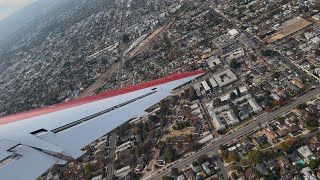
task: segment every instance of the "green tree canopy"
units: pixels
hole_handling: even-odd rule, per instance
[[[234,162],[238,161],[238,157],[236,153],[234,151],[230,151],[232,152],[229,152],[228,157],[228,161],[230,162]]]
[[[91,173],[93,169],[92,165],[89,163],[87,163],[84,167],[85,174]]]
[[[294,138],[289,138],[289,139],[285,141],[280,144],[280,149],[286,152],[287,153],[291,153],[294,149],[294,144],[296,143],[296,139]]]
[[[309,163],[310,168],[312,169],[316,169],[317,165],[317,161],[315,159],[311,159]]]
[[[232,99],[233,100],[237,98],[237,94],[235,92],[231,92],[230,95],[230,99]]]
[[[261,150],[251,150],[253,151],[249,151],[248,154],[248,158],[252,164],[258,164],[261,160],[262,155],[260,151]]]
[[[176,168],[171,168],[171,176],[176,177],[180,175],[180,173],[178,169]]]
[[[220,105],[221,105],[222,102],[220,98],[215,98],[213,101],[213,106],[216,107]]]

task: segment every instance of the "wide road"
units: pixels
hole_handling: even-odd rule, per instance
[[[296,98],[295,100],[284,106],[268,114],[268,115],[256,120],[256,123],[252,123],[239,129],[237,131],[223,137],[215,142],[211,145],[193,154],[186,158],[180,160],[180,161],[173,165],[169,168],[165,169],[161,172],[148,177],[147,179],[154,180],[160,179],[164,176],[166,176],[170,174],[170,169],[173,167],[180,169],[180,170],[191,164],[192,162],[197,160],[201,155],[205,154],[210,155],[210,156],[218,153],[219,147],[220,145],[224,145],[229,143],[244,136],[249,133],[255,131],[259,126],[259,124],[264,124],[269,122],[276,118],[289,112],[293,109],[298,105],[302,103],[310,100],[317,96],[320,92],[320,88],[318,86],[317,88],[301,96]]]
[[[109,151],[109,156],[107,168],[107,179],[110,180],[112,179],[113,175],[113,164],[115,153],[115,144],[116,136],[115,132],[112,132],[110,135],[109,140],[110,138]]]
[[[123,37],[125,33],[125,25],[127,9],[128,0],[124,0],[123,4],[123,8],[121,22],[120,30],[121,34],[119,42],[119,60],[118,67],[117,82],[116,86],[117,88],[121,88],[122,84],[122,79],[124,60],[124,50],[125,46],[122,37],[123,39]],[[109,158],[107,164],[107,180],[112,180],[113,174],[113,164],[115,153],[116,146],[115,148],[116,135],[114,131],[110,133],[110,141]]]

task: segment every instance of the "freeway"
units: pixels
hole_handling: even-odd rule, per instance
[[[170,167],[174,167],[180,169],[180,170],[191,164],[192,162],[197,160],[200,156],[204,154],[211,155],[217,154],[219,149],[220,145],[224,145],[236,140],[240,139],[247,134],[248,134],[256,130],[259,126],[259,124],[265,124],[280,116],[285,114],[289,112],[296,107],[300,103],[308,101],[312,99],[320,93],[320,90],[319,85],[318,87],[307,93],[301,96],[296,98],[295,100],[284,106],[270,113],[266,116],[264,116],[258,119],[256,119],[256,123],[252,123],[247,125],[242,128],[239,128],[238,131],[232,133],[223,137],[212,144],[186,158],[182,159]],[[169,175],[170,171],[170,168],[167,168],[157,174],[153,174],[153,175],[148,177],[147,179],[158,180],[162,178],[164,176]]]
[[[122,79],[124,60],[124,44],[123,39],[122,39],[125,33],[125,26],[126,16],[128,5],[127,7],[128,1],[129,0],[124,0],[123,3],[123,8],[121,22],[120,31],[122,35],[121,37],[120,35],[119,46],[119,61],[118,66],[117,83],[116,87],[119,88],[121,88],[122,84]],[[113,178],[113,160],[114,160],[116,145],[115,147],[116,136],[115,132],[112,132],[110,135],[110,146],[109,159],[107,165],[107,179],[110,180]]]
[[[110,141],[109,148],[110,146],[109,157],[107,167],[107,179],[110,179],[111,180],[113,176],[113,162],[115,154],[115,144],[116,136],[115,132],[113,132],[110,134],[109,141],[110,139],[109,143]]]

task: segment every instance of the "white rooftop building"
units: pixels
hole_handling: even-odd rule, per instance
[[[320,42],[320,38],[317,36],[313,38],[312,37],[311,42],[312,42],[316,44],[319,44]]]
[[[309,147],[307,146],[303,146],[299,148],[298,151],[304,158],[308,158],[309,156],[313,155],[313,154]]]
[[[237,37],[235,36],[239,35],[239,31],[235,29],[232,29],[228,31],[228,35],[232,38]]]
[[[212,78],[210,78],[209,81],[212,87],[213,88],[219,87],[218,86],[218,85],[216,81]]]
[[[185,176],[183,174],[179,176],[178,175],[177,180],[185,180]]]
[[[127,150],[127,149],[132,147],[134,144],[132,141],[128,141],[124,143],[117,147],[118,150],[116,151],[121,152]]]
[[[202,81],[202,86],[204,87],[205,91],[210,91],[211,89],[206,81]]]
[[[192,111],[199,108],[199,107],[198,103],[194,103],[196,104],[192,104],[190,107]]]
[[[202,164],[201,165],[203,169],[206,173],[206,174],[210,174],[211,172],[210,168],[209,167],[209,162],[208,161]]]
[[[253,98],[249,98],[251,99],[248,99],[249,104],[255,113],[258,113],[262,111],[262,109],[256,102]]]
[[[307,32],[305,33],[304,34],[305,38],[308,40],[312,39],[313,37],[314,39],[314,34]]]
[[[314,19],[320,21],[320,13],[317,14],[311,17]]]
[[[120,177],[119,178],[127,176],[131,170],[130,166],[126,166],[122,168],[118,170],[117,170],[115,174],[116,174],[116,177]]]
[[[219,58],[213,57],[209,57],[211,58],[207,59],[208,66],[212,69],[216,67],[216,66],[221,64],[221,60]]]
[[[240,48],[236,50],[229,54],[228,55],[227,57],[229,60],[238,59],[244,56],[245,54],[245,53],[242,48]]]
[[[200,109],[196,109],[192,111],[192,115],[196,116],[197,115],[201,114],[201,110]]]
[[[90,179],[93,180],[102,180],[102,175],[97,175],[99,176],[96,176]]]
[[[213,76],[216,81],[220,87],[226,86],[227,85],[231,83],[236,81],[237,79],[236,75],[229,69],[226,70]]]
[[[229,111],[227,111],[228,121],[227,120],[228,125],[235,125],[240,123],[239,119],[235,116],[233,112]]]
[[[211,113],[213,114],[210,114],[212,118],[212,121],[213,125],[217,131],[225,130],[226,128],[225,124],[221,123],[223,122],[221,121],[219,115],[218,117],[215,113]]]
[[[203,138],[198,141],[198,143],[203,144],[213,139],[213,135],[211,133],[207,135],[203,137]]]

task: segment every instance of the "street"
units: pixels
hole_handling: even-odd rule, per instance
[[[107,179],[110,179],[111,180],[113,176],[113,164],[115,153],[115,144],[116,134],[113,132],[112,132],[109,137],[110,141],[109,147],[110,147],[109,153],[109,157],[107,167]]]
[[[211,145],[201,150],[173,165],[171,168],[174,167],[180,169],[180,170],[191,164],[192,162],[197,160],[202,154],[206,154],[210,156],[215,155],[217,154],[219,149],[220,145],[224,145],[229,143],[233,141],[234,140],[242,138],[244,136],[249,133],[254,131],[258,126],[259,122],[262,124],[264,124],[271,121],[276,118],[289,112],[293,109],[298,105],[302,103],[310,100],[320,93],[320,89],[318,86],[317,88],[297,98],[289,104],[278,109],[270,113],[266,116],[261,117],[261,118],[256,120],[257,123],[251,123],[246,126],[242,127],[244,128],[239,128],[238,131],[237,131],[225,136],[217,141]],[[148,177],[147,179],[153,180],[160,179],[164,176],[169,175],[170,171],[170,168],[166,168],[168,169],[165,169],[161,172]]]
[[[119,46],[120,51],[119,54],[118,72],[117,77],[117,83],[116,87],[119,88],[121,88],[122,84],[121,85],[122,79],[123,70],[124,60],[124,43],[122,38],[125,33],[125,23],[127,8],[127,4],[128,0],[124,0],[123,5],[123,9],[121,23],[120,31],[122,35],[121,37],[120,35]],[[112,179],[113,175],[113,164],[115,153],[115,148],[116,135],[114,131],[110,133],[110,144],[109,159],[107,165],[107,179],[110,180]]]

